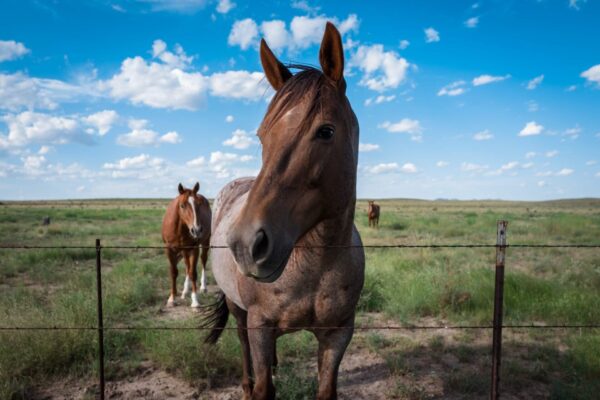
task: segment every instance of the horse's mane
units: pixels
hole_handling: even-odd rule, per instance
[[[280,119],[288,110],[302,101],[308,101],[309,108],[300,129],[304,130],[305,126],[310,124],[314,117],[321,109],[321,89],[328,81],[321,71],[311,66],[300,64],[288,64],[288,68],[300,70],[285,82],[285,83],[275,94],[269,106],[262,124],[257,134],[260,138],[264,132],[268,132],[274,123]]]

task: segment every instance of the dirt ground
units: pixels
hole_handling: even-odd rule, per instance
[[[340,400],[363,399],[488,399],[488,380],[468,381],[475,376],[488,376],[489,358],[489,333],[469,333],[469,347],[477,353],[472,360],[461,360],[460,352],[454,351],[465,341],[464,332],[445,329],[423,331],[357,330],[341,364],[338,387]],[[141,399],[152,400],[173,399],[234,400],[242,397],[241,385],[238,377],[233,377],[219,386],[208,390],[195,387],[189,383],[158,368],[150,362],[143,362],[134,374],[120,380],[107,382],[106,399],[128,400]],[[94,399],[98,390],[98,383],[91,380],[86,382],[74,381],[58,381],[48,386],[38,388],[31,399],[42,400]],[[504,399],[531,399],[546,398],[549,394],[544,385],[524,385],[516,394],[509,390],[502,394]],[[371,313],[363,316],[357,320],[357,325],[397,325],[394,321],[388,320],[380,314]],[[161,318],[181,319],[191,312],[190,308],[180,305],[172,308],[163,308]],[[398,354],[401,367],[394,367],[394,361],[386,360],[386,348],[394,348],[393,343],[411,343],[404,350],[390,354]],[[302,365],[300,373],[316,375],[316,358]],[[526,336],[507,332],[504,338],[508,342],[526,343]],[[423,318],[420,325],[443,325],[444,321]],[[381,342],[375,350],[369,344],[369,337],[376,337]],[[527,353],[527,347],[515,351]]]

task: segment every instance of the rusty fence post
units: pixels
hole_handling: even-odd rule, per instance
[[[498,400],[500,395],[499,388],[501,359],[502,337],[503,311],[504,281],[504,273],[507,239],[507,221],[502,220],[497,222],[496,266],[495,271],[495,286],[494,303],[493,326],[492,363],[491,391],[490,396],[491,400]]]
[[[104,342],[103,319],[102,296],[101,267],[101,248],[102,250],[100,239],[96,239],[96,273],[97,295],[98,337],[99,365],[99,374],[100,384],[99,389],[100,395],[100,399],[104,400],[105,396],[104,358]]]

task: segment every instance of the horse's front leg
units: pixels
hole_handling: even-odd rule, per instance
[[[205,275],[206,265],[208,257],[209,246],[208,247],[208,244],[202,246],[202,250],[201,257],[202,267],[200,283],[200,288],[201,292],[206,293],[207,291],[206,280]]]
[[[200,307],[197,296],[197,266],[199,255],[199,249],[195,247],[191,250],[188,250],[185,255],[185,259],[187,270],[187,276],[191,280],[192,292],[191,297],[192,301],[191,306],[195,308]]]
[[[353,317],[347,327],[328,330],[314,331],[319,343],[318,356],[318,387],[317,400],[326,400],[337,399],[337,380],[339,367],[345,351],[352,337],[354,328]]]
[[[169,270],[171,283],[170,288],[170,295],[167,302],[167,306],[176,306],[175,297],[177,295],[176,282],[178,274],[177,265],[178,261],[178,257],[177,252],[171,249],[167,248],[165,251],[169,262]]]
[[[275,332],[273,328],[267,325],[263,319],[255,316],[249,310],[247,320],[248,328],[248,334],[254,377],[254,386],[252,396],[252,400],[268,400],[275,399],[275,388],[273,384],[271,371],[275,352]]]
[[[247,326],[247,312],[239,307],[229,299],[226,299],[228,308],[236,319],[238,336],[240,341],[242,353],[242,378],[243,400],[251,400],[253,385],[251,376],[252,374],[252,368],[250,350]]]

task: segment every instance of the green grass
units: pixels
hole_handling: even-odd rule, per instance
[[[495,243],[497,219],[509,219],[508,243],[597,243],[600,236],[600,200],[559,201],[535,203],[392,200],[380,202],[382,209],[379,229],[368,228],[365,201],[357,203],[356,222],[365,244],[447,243]],[[360,313],[379,312],[399,323],[491,323],[495,257],[493,249],[367,249],[366,283],[358,306]],[[40,249],[36,250],[0,250],[0,318],[2,326],[95,326],[95,249]],[[600,252],[592,249],[510,249],[507,255],[505,293],[505,323],[591,324],[600,322]],[[160,228],[166,200],[98,201],[7,203],[0,206],[0,243],[40,245],[92,245],[98,236],[104,245],[160,245]],[[201,346],[203,333],[192,330],[171,331],[107,331],[106,338],[108,379],[135,375],[135,366],[146,360],[205,389],[240,379],[239,346],[235,332],[226,331],[216,348]],[[62,377],[92,377],[96,372],[97,337],[95,331],[1,331],[0,336],[0,399],[29,398],[32,387]],[[527,350],[533,358],[506,362],[506,372],[515,383],[512,389],[533,384],[545,385],[552,398],[592,398],[600,389],[600,337],[596,331],[565,331],[556,336],[551,333],[529,336],[540,344]],[[159,311],[168,294],[167,263],[160,249],[128,250],[104,249],[103,254],[103,288],[106,325],[192,325],[198,322],[195,317],[180,321],[159,320]],[[419,344],[370,332],[365,339],[367,350],[381,355],[394,375],[419,377],[412,357],[421,354],[452,354],[465,368],[456,369],[455,378],[445,381],[445,390],[466,398],[479,394],[477,385],[487,380],[487,348],[480,350],[468,340],[452,345],[437,337]],[[282,337],[278,342],[280,367],[276,385],[282,398],[313,398],[316,389],[315,370],[302,375],[293,372],[316,357],[316,339],[306,332]],[[390,390],[391,395],[409,398],[426,397],[421,387],[401,382]],[[481,359],[484,375],[465,367]],[[50,216],[53,222],[47,227],[40,226],[43,216]]]

